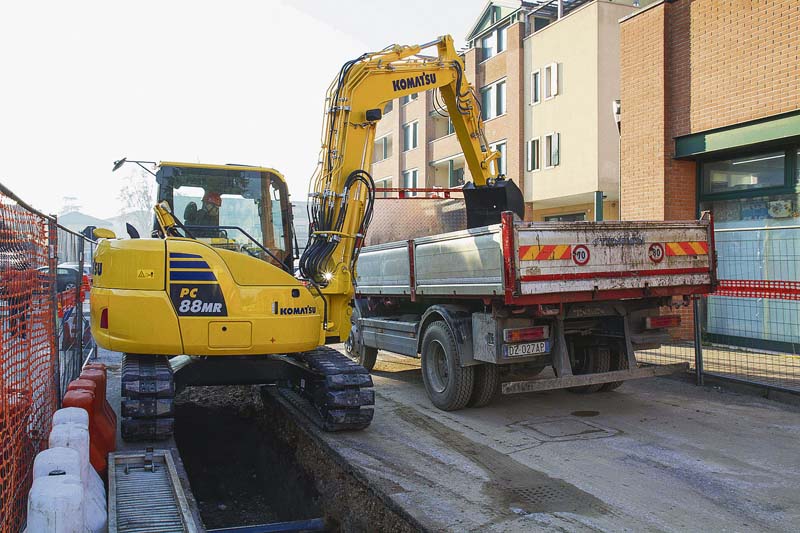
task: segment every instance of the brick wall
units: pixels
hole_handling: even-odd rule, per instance
[[[665,72],[666,68],[665,33],[665,10],[663,4],[643,12],[621,24],[620,32],[621,48],[621,120],[622,124],[621,141],[621,219],[664,219],[664,191],[665,171],[664,164],[666,145],[664,131],[666,118],[665,99]]]
[[[647,9],[621,23],[622,179],[622,218],[678,219],[695,217],[696,169],[694,162],[674,161],[674,137],[740,123],[800,109],[800,3],[796,0],[677,0]]]
[[[621,176],[622,184],[621,215],[623,219],[690,219],[696,216],[696,166],[694,161],[674,161],[675,137],[736,124],[800,109],[800,3],[796,0],[678,0],[660,4],[644,10],[621,23],[621,83],[622,127]],[[693,324],[691,314],[684,309],[682,326],[673,333],[679,338],[691,338]]]

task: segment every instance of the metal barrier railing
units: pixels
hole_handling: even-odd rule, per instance
[[[749,227],[717,229],[715,234],[719,284],[716,292],[697,301],[693,309],[684,314],[684,322],[696,328],[693,336],[685,330],[675,337],[675,341],[653,350],[645,350],[637,354],[642,362],[658,364],[683,361],[690,362],[701,384],[703,376],[711,376],[791,393],[800,393],[800,225],[777,225],[765,227]]]
[[[38,212],[0,184],[0,518],[0,533],[19,532],[24,525],[27,493],[30,487],[33,460],[37,452],[46,447],[52,415],[59,406],[67,383],[78,376],[87,353],[92,349],[91,333],[83,316],[83,303],[89,291],[81,273],[86,255],[90,258],[95,244],[81,235],[59,226],[55,218]],[[74,270],[60,261],[66,260],[78,263]]]

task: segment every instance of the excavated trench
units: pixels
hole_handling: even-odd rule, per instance
[[[417,529],[388,505],[386,501],[309,430],[259,387],[244,386],[240,387],[190,387],[177,397],[175,439],[205,526],[210,529],[320,518],[324,518],[328,531],[413,531]]]

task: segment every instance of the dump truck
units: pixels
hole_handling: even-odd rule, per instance
[[[637,364],[636,350],[654,349],[672,340],[669,329],[681,325],[680,307],[688,306],[694,296],[712,292],[716,283],[713,251],[713,222],[707,217],[694,221],[524,222],[511,212],[503,212],[500,224],[368,246],[362,250],[358,266],[355,306],[346,352],[363,366],[372,369],[379,349],[421,359],[422,375],[427,394],[435,406],[446,411],[487,404],[497,395],[567,388],[580,393],[614,389],[626,380],[666,374],[687,369],[687,363],[642,367]],[[548,376],[540,375],[547,367],[554,371]]]

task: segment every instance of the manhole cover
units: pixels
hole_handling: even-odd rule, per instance
[[[527,432],[543,442],[558,442],[574,440],[583,440],[610,437],[620,433],[617,430],[603,426],[595,422],[591,422],[575,417],[570,416],[566,417],[544,417],[515,423],[510,426]]]

